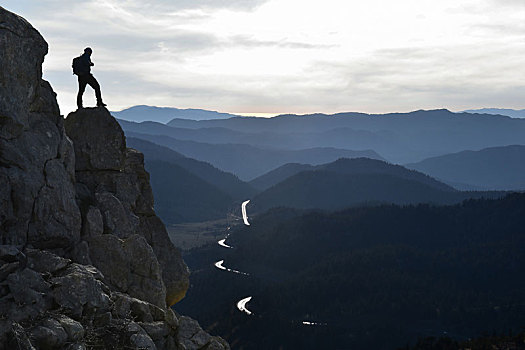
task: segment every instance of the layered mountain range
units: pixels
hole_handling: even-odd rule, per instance
[[[142,139],[129,138],[130,143],[146,155],[145,165],[151,175],[153,191],[156,199],[156,209],[163,220],[168,223],[196,222],[225,218],[232,210],[236,212],[241,201],[251,199],[251,214],[261,212],[270,208],[282,206],[296,208],[315,208],[331,210],[360,205],[378,205],[387,203],[408,204],[424,203],[443,204],[453,204],[469,198],[495,198],[505,195],[504,191],[491,191],[469,187],[462,191],[456,189],[457,185],[440,181],[421,172],[379,160],[366,158],[341,158],[333,162],[317,165],[289,163],[245,183],[232,174],[220,170],[205,162],[192,159],[170,149]],[[506,157],[508,164],[494,170],[494,174],[501,173],[499,179],[510,174],[518,180],[522,173],[508,170],[522,164]],[[495,162],[488,161],[483,166],[489,170]],[[472,168],[471,177],[475,177],[476,168]],[[442,172],[447,167],[439,168]],[[509,148],[505,146],[503,153]]]
[[[358,151],[373,150],[383,158],[391,162],[401,164],[417,162],[427,158],[467,150],[479,150],[483,148],[525,144],[525,119],[511,118],[506,116],[468,113],[454,113],[447,110],[432,110],[406,113],[374,114],[354,113],[298,115],[284,115],[271,118],[235,117],[226,119],[197,121],[193,120],[175,119],[166,124],[148,122],[140,123],[121,122],[125,132],[154,135],[163,135],[181,141],[191,141],[216,145],[226,144],[247,145],[263,149],[286,150],[302,150],[316,148],[331,148]],[[185,155],[201,159],[180,151]],[[223,170],[232,171],[221,167],[214,164]],[[329,158],[321,162],[330,162]]]

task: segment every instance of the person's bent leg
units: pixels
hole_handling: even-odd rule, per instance
[[[91,76],[90,74],[88,83],[95,91],[95,93],[97,101],[97,106],[105,106],[105,105],[102,100],[100,86],[98,82],[92,74]]]
[[[87,83],[85,77],[79,75],[78,78],[79,90],[77,96],[77,107],[78,109],[82,109],[83,107],[83,101],[82,97],[86,87]]]

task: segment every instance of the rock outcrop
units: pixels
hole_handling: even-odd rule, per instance
[[[138,349],[229,349],[228,343],[204,332],[195,321],[175,314],[169,306],[181,299],[188,288],[188,271],[179,252],[170,242],[164,226],[153,210],[153,199],[148,173],[144,170],[142,153],[126,148],[125,136],[118,124],[105,108],[86,109],[71,113],[64,123],[51,85],[42,79],[42,63],[47,51],[47,44],[40,34],[24,19],[0,7],[0,349],[86,349],[91,348]]]
[[[48,49],[47,44],[38,32],[23,19],[2,9],[0,13],[0,207],[0,229],[3,244],[24,245],[29,244],[41,248],[68,249],[80,241],[81,216],[75,201],[74,176],[74,156],[72,143],[67,137],[63,128],[63,119],[60,115],[54,92],[48,82],[41,79],[42,74],[41,66]]]
[[[181,257],[180,253],[169,240],[168,235],[164,226],[153,210],[153,197],[148,174],[145,170],[143,155],[138,151],[126,148],[125,137],[121,127],[105,108],[91,108],[77,111],[68,115],[65,122],[66,134],[73,140],[75,155],[76,185],[80,209],[85,223],[82,230],[82,237],[88,243],[91,262],[104,273],[107,284],[122,292],[162,307],[167,302],[170,306],[182,299],[188,287],[188,270]]]

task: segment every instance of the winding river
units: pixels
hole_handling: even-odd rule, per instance
[[[250,226],[250,222],[249,224],[248,219],[246,207],[250,200],[246,200],[248,201],[243,202],[241,206],[241,208],[243,219],[245,225]]]
[[[223,266],[224,260],[220,260],[214,264],[218,269],[234,273],[248,276],[250,275],[247,273],[236,270],[230,269]]]
[[[251,314],[253,313],[246,308],[246,304],[252,299],[251,295],[250,297],[244,298],[237,302],[237,307],[240,311],[245,313],[249,315],[253,315]]]
[[[246,308],[246,304],[252,300],[252,296],[249,296],[240,300],[236,303],[237,309],[241,312],[245,313],[248,315],[253,315],[253,312]],[[220,260],[213,265],[220,270],[227,271],[233,273],[249,276],[249,274],[247,273],[231,269],[224,266],[224,260]],[[242,215],[244,224],[247,226],[251,226],[248,220],[247,211],[246,207],[251,200],[247,200],[242,203],[241,208]],[[301,322],[302,325],[307,326],[325,326],[328,324],[323,323],[308,321],[305,320]],[[225,248],[232,249],[233,247],[226,244],[226,240],[230,234],[229,232],[226,237],[218,241],[219,245]],[[226,230],[230,230],[229,226]]]

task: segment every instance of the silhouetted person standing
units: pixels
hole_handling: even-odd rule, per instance
[[[83,107],[82,97],[86,87],[86,85],[90,85],[95,91],[97,102],[97,106],[100,107],[106,106],[102,100],[100,86],[96,79],[91,73],[91,66],[95,66],[91,61],[92,49],[88,47],[84,50],[84,54],[78,57],[73,60],[73,73],[78,76],[79,89],[77,97],[77,105],[78,109],[82,109]]]

